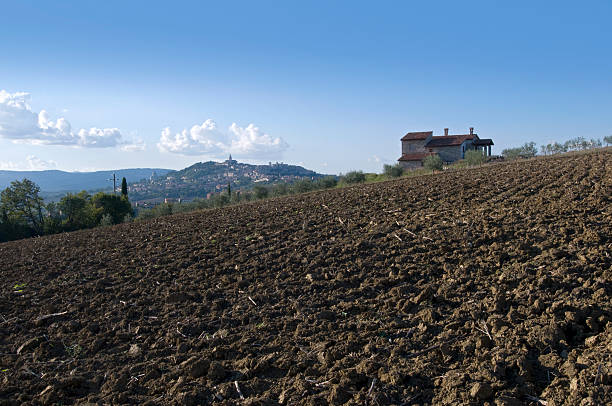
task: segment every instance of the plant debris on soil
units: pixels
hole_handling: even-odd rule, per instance
[[[0,244],[0,404],[104,404],[393,405],[597,405],[612,404],[612,242],[611,238],[612,152],[606,151],[508,163],[295,196],[120,225]]]

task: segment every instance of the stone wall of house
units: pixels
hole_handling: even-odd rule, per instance
[[[462,158],[462,146],[454,146],[436,147],[432,150],[439,155],[443,162],[454,162]]]
[[[399,161],[399,162],[402,166],[404,169],[411,170],[420,168],[423,166],[422,161]]]
[[[405,154],[417,152],[425,152],[425,145],[433,138],[429,135],[426,139],[422,140],[406,140],[402,141],[402,154]]]
[[[464,158],[465,153],[468,149],[473,148],[471,140],[465,140],[462,144],[458,146],[454,146],[438,147],[433,148],[434,152],[438,153],[443,162],[455,162],[459,160]]]
[[[407,154],[417,152],[423,152],[424,150],[425,140],[411,140],[407,141],[402,141],[402,154]]]

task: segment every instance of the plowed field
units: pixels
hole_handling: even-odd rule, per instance
[[[612,403],[612,203],[612,153],[610,149],[588,154],[525,161],[308,194],[130,224],[0,244],[0,404],[286,404],[422,404],[474,404],[507,405],[536,404],[603,405]]]

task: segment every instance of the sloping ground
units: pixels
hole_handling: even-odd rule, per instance
[[[538,398],[550,405],[600,405],[612,403],[611,234],[612,152],[602,151],[591,154],[525,161],[260,202],[243,206],[163,218],[151,221],[8,243],[0,245],[0,399],[2,404],[104,403],[187,404],[472,404],[507,405],[536,404]]]

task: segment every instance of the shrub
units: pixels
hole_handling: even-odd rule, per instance
[[[108,226],[113,225],[113,219],[111,215],[112,214],[107,213],[105,214],[103,214],[99,223],[100,226]]]
[[[220,193],[212,196],[211,199],[212,206],[217,208],[222,207],[228,205],[230,201],[228,195],[224,193]]]
[[[156,216],[162,216],[169,215],[173,213],[173,205],[170,203],[162,203],[154,208],[154,209]]]
[[[532,157],[537,154],[537,150],[535,142],[529,142],[520,147],[504,149],[501,154],[508,159],[515,159],[523,157]]]
[[[443,162],[439,156],[437,155],[431,155],[426,157],[423,161],[423,165],[426,169],[434,171],[435,170],[442,170],[443,168]]]
[[[324,189],[332,188],[336,187],[338,182],[335,176],[327,176],[322,178],[321,178],[316,181],[318,187]]]
[[[138,220],[142,220],[151,219],[156,217],[156,214],[153,209],[139,209],[138,212],[136,219]]]
[[[486,158],[482,152],[483,151],[477,150],[468,150],[465,154],[465,159],[468,165],[471,166],[475,166],[480,165],[486,162]]]
[[[264,187],[266,186],[256,185],[258,186],[253,187],[253,194],[254,192],[256,198],[259,199],[263,199],[267,197],[269,193],[268,188]]]
[[[342,178],[343,181],[348,184],[352,184],[361,183],[365,182],[366,178],[365,174],[361,171],[353,171],[346,173]]]
[[[95,194],[91,199],[91,203],[96,210],[97,208],[97,214],[102,216],[107,214],[111,216],[113,224],[121,223],[126,214],[132,215],[133,211],[128,199],[124,197],[111,194],[106,194],[101,192]]]
[[[289,194],[290,191],[287,183],[280,183],[273,185],[269,190],[269,194],[272,196],[281,196]]]
[[[315,189],[313,182],[307,179],[303,179],[305,180],[301,180],[294,183],[292,189],[294,193],[303,193],[308,192]]]
[[[383,173],[388,177],[393,178],[402,176],[404,172],[404,168],[399,164],[393,165],[389,165],[385,164],[383,168]]]

